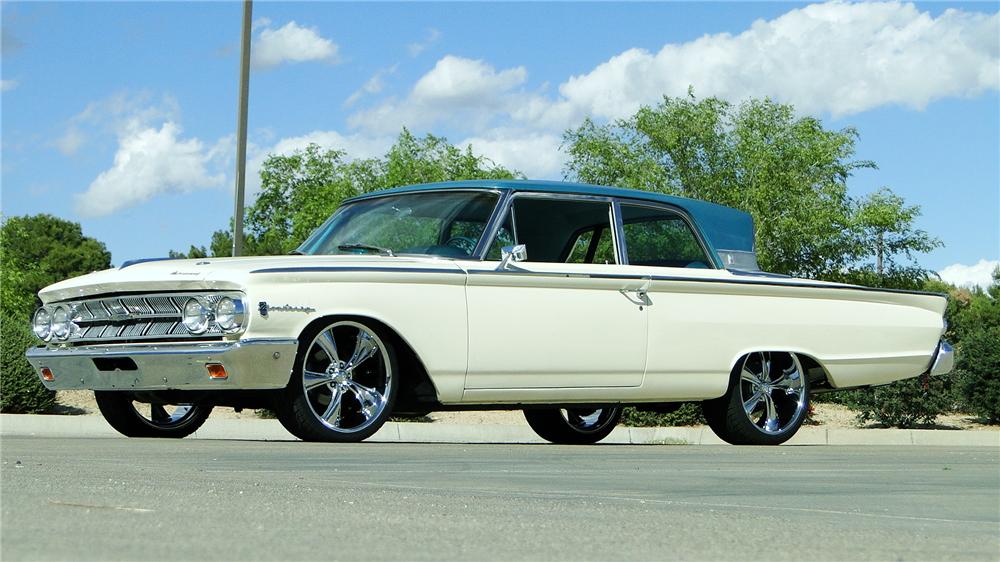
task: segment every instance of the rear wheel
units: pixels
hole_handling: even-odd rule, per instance
[[[805,418],[809,403],[808,382],[804,369],[795,354],[783,352],[755,352],[743,357],[732,372],[728,392],[720,398],[703,403],[704,414],[710,426],[719,437],[728,443],[740,445],[777,445],[790,439],[800,428]]]
[[[542,438],[555,444],[593,444],[607,437],[619,422],[622,412],[621,406],[608,406],[600,408],[531,409],[523,411],[530,427]]]
[[[129,437],[183,438],[197,430],[207,419],[212,410],[212,406],[185,404],[153,404],[134,401],[132,392],[118,391],[95,391],[95,397],[98,407],[105,419],[115,430]]]
[[[390,415],[399,387],[395,354],[388,337],[381,329],[358,321],[342,320],[325,324],[303,336],[290,383],[275,405],[278,419],[289,432],[305,441],[360,442],[378,431]]]

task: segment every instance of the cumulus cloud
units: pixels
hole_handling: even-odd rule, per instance
[[[316,28],[303,27],[292,21],[279,28],[272,28],[270,20],[262,18],[255,22],[254,27],[260,30],[252,46],[251,63],[261,69],[269,68],[285,63],[297,63],[309,61],[336,61],[339,48],[337,44],[321,36]]]
[[[525,131],[510,131],[498,129],[490,131],[487,135],[468,138],[457,144],[463,147],[471,146],[474,153],[484,156],[510,169],[520,171],[528,177],[536,179],[559,179],[565,159],[559,149],[562,139],[557,134]]]
[[[18,80],[8,79],[0,80],[0,92],[4,92],[14,90],[19,84]]]
[[[441,32],[434,28],[427,29],[427,35],[423,41],[411,43],[407,45],[407,50],[411,57],[416,57],[433,44],[439,40],[441,36]]]
[[[948,9],[936,18],[910,4],[832,2],[795,9],[770,21],[758,20],[744,33],[707,35],[690,42],[664,45],[657,53],[632,48],[595,67],[590,73],[572,77],[560,86],[561,102],[591,115],[613,118],[629,115],[642,105],[656,102],[662,95],[683,95],[690,84],[701,95],[737,100],[750,96],[767,96],[792,104],[806,113],[828,112],[834,115],[853,114],[891,103],[921,109],[934,100],[951,96],[972,96],[998,87],[1000,55],[996,38],[1000,30],[1000,16]]]
[[[197,138],[181,139],[181,127],[172,122],[167,122],[158,127],[138,127],[124,133],[120,138],[113,166],[99,175],[90,185],[86,192],[76,196],[76,211],[83,216],[90,217],[106,216],[124,208],[136,205],[163,193],[192,191],[196,189],[222,186],[225,180],[224,174],[210,174],[208,167],[214,155]]]
[[[1000,265],[1000,260],[992,260],[982,259],[974,265],[955,264],[950,265],[941,270],[939,274],[943,280],[956,286],[969,288],[977,286],[985,288],[991,285],[993,279],[992,274]]]
[[[374,108],[356,113],[349,118],[349,125],[383,133],[398,130],[403,126],[416,127],[427,126],[439,121],[459,122],[466,126],[475,126],[484,124],[509,104],[513,91],[527,80],[527,70],[521,66],[498,71],[492,66],[483,61],[448,55],[439,60],[433,68],[419,79],[405,99],[400,101],[390,100]]]

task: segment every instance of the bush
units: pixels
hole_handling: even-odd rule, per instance
[[[938,416],[948,411],[953,402],[946,377],[936,377],[922,376],[917,378],[899,381],[886,386],[868,389],[855,392],[851,398],[859,412],[857,420],[861,423],[872,421],[891,427],[910,428],[922,424],[932,424]]]
[[[678,426],[701,425],[706,423],[700,403],[694,402],[682,403],[675,411],[663,413],[639,410],[633,407],[626,407],[623,412],[621,423],[626,426],[639,427],[659,427]]]
[[[963,341],[958,354],[957,372],[955,376],[958,396],[962,402],[963,409],[983,418],[989,423],[1000,423],[1000,326],[969,333]]]
[[[55,403],[55,392],[45,388],[24,355],[25,351],[37,342],[30,330],[27,320],[17,315],[3,313],[0,317],[0,369],[0,413],[39,413],[51,409]]]

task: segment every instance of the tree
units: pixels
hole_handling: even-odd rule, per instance
[[[463,150],[449,144],[445,138],[429,135],[419,138],[404,129],[384,158],[351,160],[345,152],[338,150],[325,150],[314,144],[288,155],[270,155],[261,167],[261,190],[255,201],[247,209],[244,248],[247,255],[272,255],[288,253],[300,245],[310,233],[324,222],[344,199],[365,193],[404,185],[453,180],[514,178],[520,175],[473,153],[471,147]],[[230,230],[214,232],[210,246],[211,253],[216,256],[229,256],[233,237]]]
[[[38,303],[35,295],[41,288],[61,280],[110,267],[110,254],[103,243],[83,235],[79,224],[44,214],[29,216],[15,216],[4,220],[0,229],[0,283],[3,289],[3,309],[13,314],[29,316]]]
[[[45,389],[24,356],[25,351],[37,342],[29,328],[30,317],[38,304],[37,292],[47,285],[66,278],[108,268],[110,264],[110,254],[102,243],[83,235],[79,224],[43,214],[5,219],[0,227],[0,323],[2,351],[0,355],[0,412],[42,412],[54,405],[54,392]]]
[[[872,161],[854,159],[857,132],[853,129],[827,130],[817,118],[797,116],[792,106],[755,98],[736,106],[714,97],[698,100],[691,92],[686,98],[665,98],[657,106],[641,108],[634,116],[600,126],[589,120],[564,134],[564,145],[570,157],[564,174],[568,179],[634,188],[707,200],[747,211],[755,218],[757,257],[764,270],[810,277],[841,277],[854,270],[861,270],[875,251],[882,250],[882,259],[895,264],[894,257],[936,246],[938,242],[911,226],[920,209],[906,206],[890,191],[882,191],[863,201],[854,201],[847,195],[847,180],[856,170],[876,168]],[[896,268],[891,271],[923,276],[925,270]],[[875,235],[882,235],[882,244],[871,241]]]

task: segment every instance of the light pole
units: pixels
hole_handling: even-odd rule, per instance
[[[246,165],[247,123],[247,112],[249,77],[251,30],[252,20],[252,0],[244,0],[241,45],[240,79],[239,84],[237,128],[237,152],[234,221],[232,255],[237,256],[242,254],[243,238],[244,200]]]

